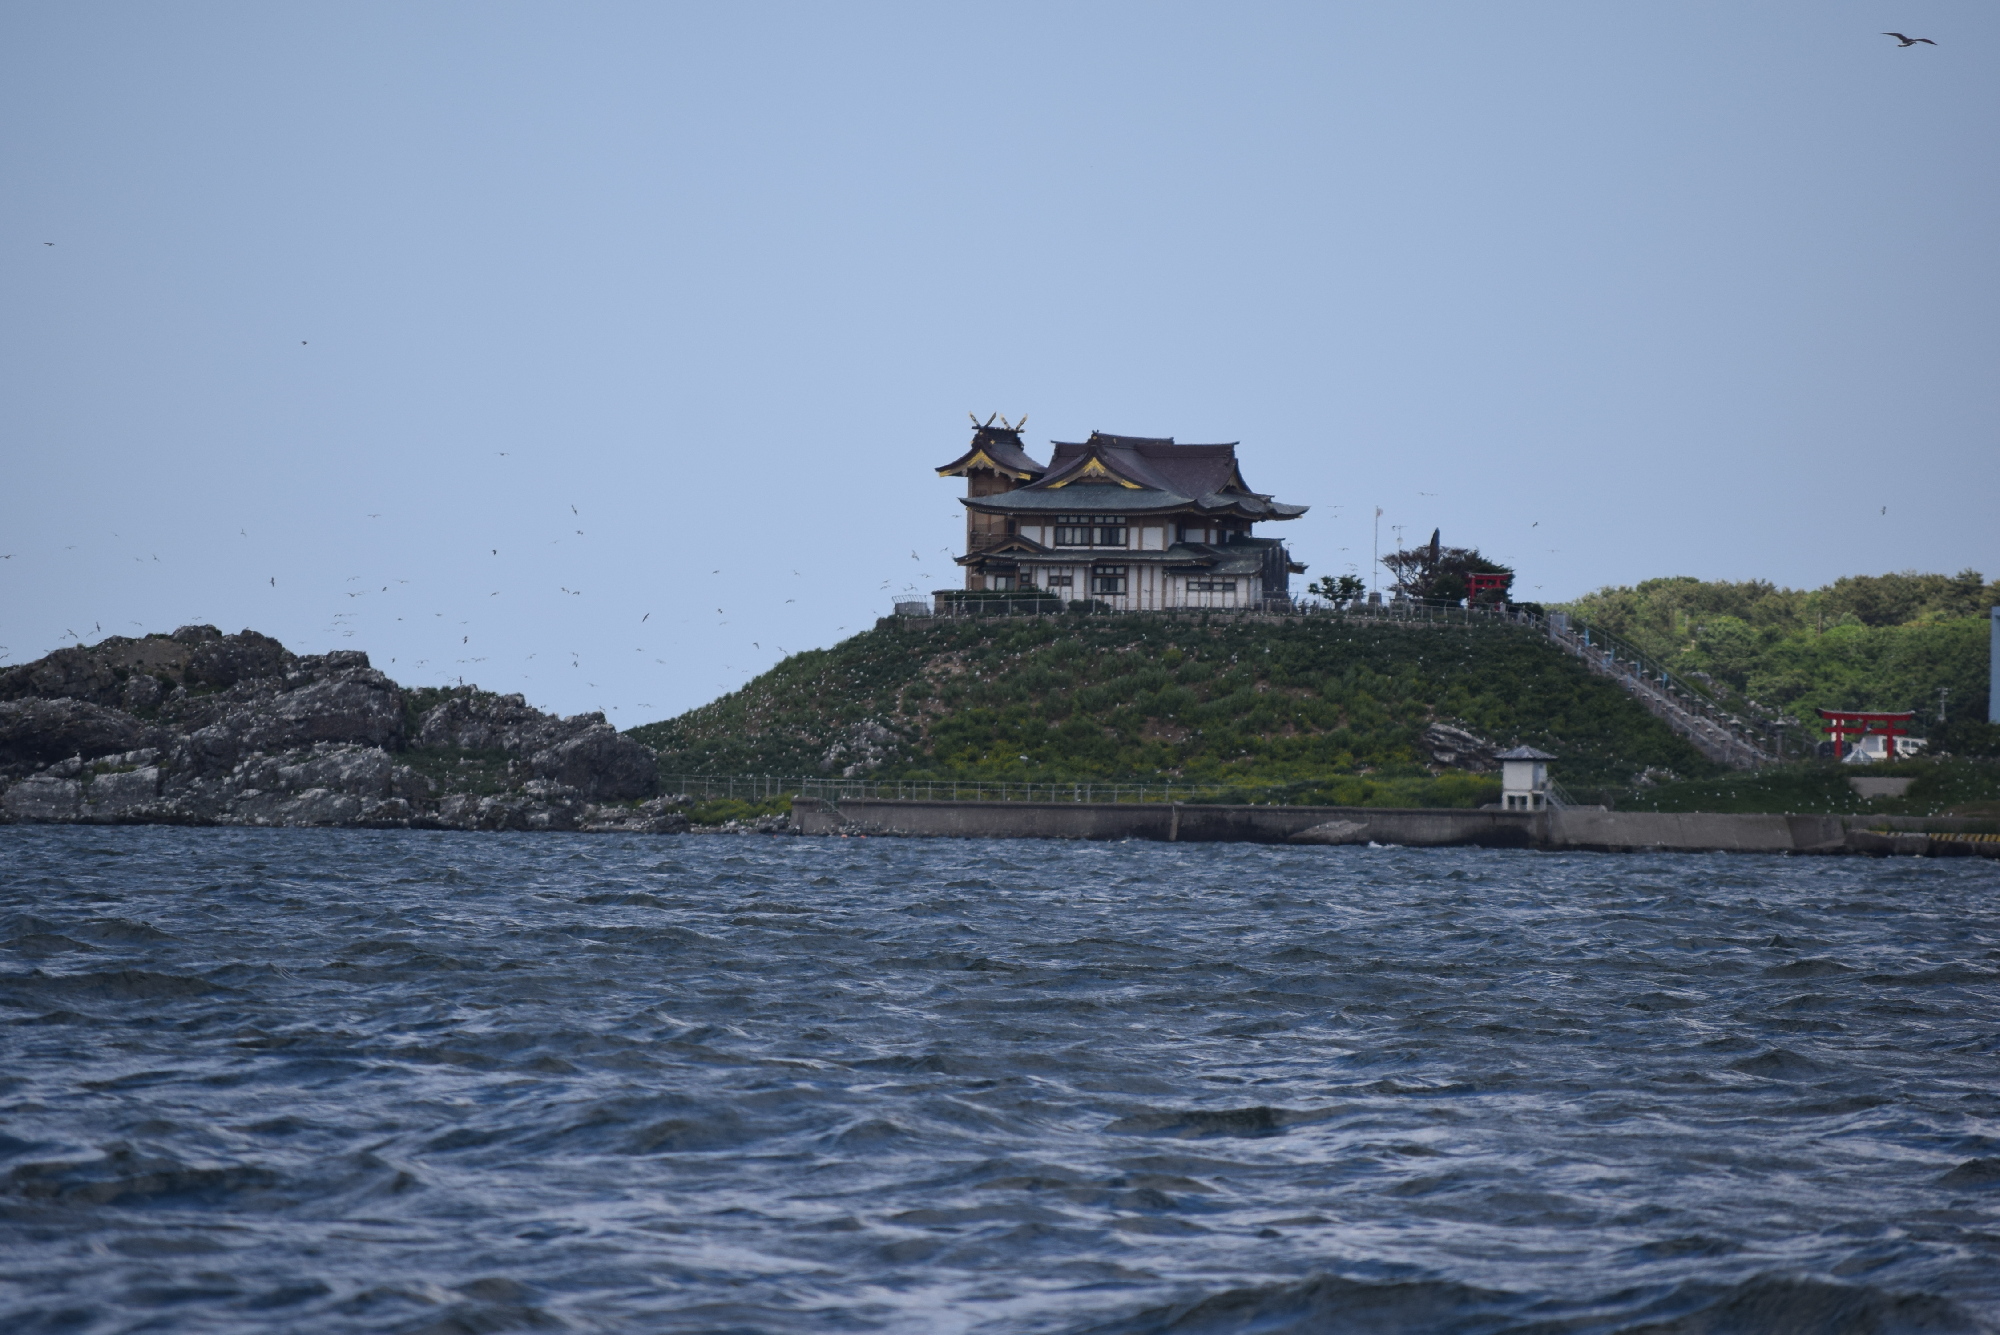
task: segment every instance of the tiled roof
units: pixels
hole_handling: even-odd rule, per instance
[[[1002,468],[1040,478],[1048,470],[1027,454],[1018,430],[983,426],[975,429],[972,445],[963,455],[936,470],[941,475],[951,475],[962,469],[975,455],[983,452],[994,463]]]
[[[1050,467],[1034,482],[1001,494],[964,500],[972,509],[1005,513],[1136,513],[1193,509],[1210,513],[1233,513],[1247,518],[1281,520],[1303,515],[1308,507],[1281,503],[1244,485],[1235,459],[1235,443],[1179,445],[1170,438],[1140,438],[1093,433],[1088,442],[1055,442]],[[1123,479],[1099,483],[1079,480],[1085,474]]]

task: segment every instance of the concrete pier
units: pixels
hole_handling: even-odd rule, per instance
[[[793,829],[804,835],[1166,841],[1459,846],[1553,850],[1916,854],[2000,857],[2000,834],[1981,833],[1991,821],[1808,815],[1633,813],[1574,808],[1519,813],[1493,809],[1419,809],[1130,803],[917,801],[850,798],[835,803],[800,797],[793,803]]]

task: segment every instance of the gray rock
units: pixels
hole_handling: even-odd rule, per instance
[[[396,765],[390,771],[390,789],[393,796],[415,807],[427,804],[435,790],[435,785],[426,777],[408,766]]]
[[[99,774],[94,777],[85,790],[88,817],[101,820],[130,820],[149,814],[156,804],[160,792],[161,772],[155,765],[137,769]]]
[[[185,706],[177,700],[161,716],[198,724],[187,736],[188,762],[204,774],[233,767],[241,758],[255,752],[287,751],[320,743],[354,744],[379,748],[399,745],[403,726],[400,692],[385,678],[369,669],[359,669],[280,692],[243,687]]]
[[[521,694],[495,695],[476,693],[448,699],[426,713],[420,723],[415,744],[427,748],[452,748],[468,750],[502,750],[521,754],[559,741],[568,735],[559,719],[528,706]]]
[[[435,819],[445,828],[469,829],[477,828],[481,798],[472,794],[455,794],[444,798],[439,804]]]
[[[657,758],[650,749],[617,733],[598,715],[581,717],[596,719],[576,735],[529,756],[531,772],[538,778],[557,781],[592,799],[628,799],[649,796],[657,787]]]
[[[362,800],[347,793],[338,793],[322,788],[312,788],[282,804],[277,811],[278,823],[289,826],[326,826],[351,824],[358,818],[363,808]]]
[[[148,744],[156,731],[125,712],[73,698],[42,699],[28,698],[0,701],[0,766],[43,765],[75,754],[88,758],[130,750]]]
[[[821,757],[818,767],[823,773],[839,769],[841,777],[854,777],[871,772],[895,754],[901,742],[895,733],[877,720],[864,719],[848,726]]]
[[[411,803],[399,797],[392,797],[363,808],[358,818],[358,824],[374,827],[402,827],[410,825],[417,814]]]
[[[594,805],[585,807],[580,814],[578,828],[584,831],[606,833],[616,832],[648,834],[685,833],[688,828],[687,816],[675,809],[669,799],[657,798],[649,801],[630,805]]]
[[[26,822],[56,822],[76,820],[81,812],[82,785],[77,779],[38,775],[13,784],[0,797],[0,810],[11,820]]]
[[[134,674],[125,679],[118,693],[117,704],[129,713],[150,713],[156,710],[166,697],[167,691],[158,679],[152,675]]]
[[[1434,767],[1454,768],[1471,772],[1489,772],[1499,769],[1497,755],[1499,748],[1495,743],[1463,728],[1440,722],[1431,722],[1422,732],[1420,744]]]
[[[214,627],[196,625],[134,641],[116,636],[0,673],[0,812],[16,820],[161,821],[263,825],[355,825],[529,830],[614,829],[654,833],[683,827],[685,820],[662,803],[630,804],[655,788],[657,759],[649,748],[618,734],[599,712],[563,718],[532,709],[523,698],[460,689],[426,712],[416,728],[418,745],[443,750],[505,753],[519,758],[499,767],[480,757],[428,757],[419,765],[397,763],[406,738],[407,695],[358,652],[296,657],[275,640],[248,631],[226,636]],[[527,779],[520,791],[488,796],[449,790]]]
[[[377,748],[343,747],[316,754],[297,768],[297,778],[287,785],[296,788],[323,787],[361,797],[384,798],[391,795],[391,779],[396,767],[387,753]]]
[[[200,688],[221,688],[251,677],[283,675],[296,660],[278,641],[249,630],[227,637],[211,626],[192,626],[179,629],[172,636],[152,635],[137,639],[113,635],[95,645],[64,648],[31,663],[0,670],[0,699],[35,698],[73,698],[104,706],[144,712],[157,707],[175,687],[186,681]]]

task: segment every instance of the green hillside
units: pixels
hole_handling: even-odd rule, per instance
[[[1763,581],[1707,582],[1685,577],[1659,579],[1590,594],[1564,609],[1632,643],[1683,674],[1704,674],[1731,690],[1815,726],[1817,708],[1914,709],[1921,731],[1935,725],[1941,687],[1947,688],[1946,719],[1983,720],[1987,715],[1989,608],[2000,603],[2000,584],[1988,584],[1977,570],[1952,576],[1910,573],[1845,578],[1815,590],[1784,589]],[[1961,753],[1981,747],[1969,736],[1952,744]],[[1817,737],[1816,726],[1795,733]]]
[[[1716,768],[1613,686],[1523,627],[1397,627],[1332,617],[1276,620],[1061,616],[958,621],[896,620],[825,650],[793,655],[733,693],[679,717],[631,730],[661,753],[664,774],[826,774],[1033,780],[1104,779],[1294,785],[1288,800],[1469,805],[1495,799],[1497,780],[1459,772],[1424,734],[1436,722],[1462,728],[1502,746],[1524,741],[1560,755],[1557,775],[1573,789],[1622,784],[1649,768],[1697,778]]]

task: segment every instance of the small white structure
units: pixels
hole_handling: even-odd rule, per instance
[[[1503,787],[1501,808],[1510,811],[1532,811],[1545,809],[1549,805],[1548,794],[1549,785],[1547,763],[1556,757],[1523,744],[1499,753],[1497,757],[1502,763]]]
[[[1870,733],[1858,737],[1851,743],[1842,759],[1844,764],[1871,764],[1894,758],[1914,756],[1922,751],[1927,745],[1926,739],[1897,736],[1895,740],[1896,756],[1891,758],[1888,753],[1888,739],[1884,734]]]

